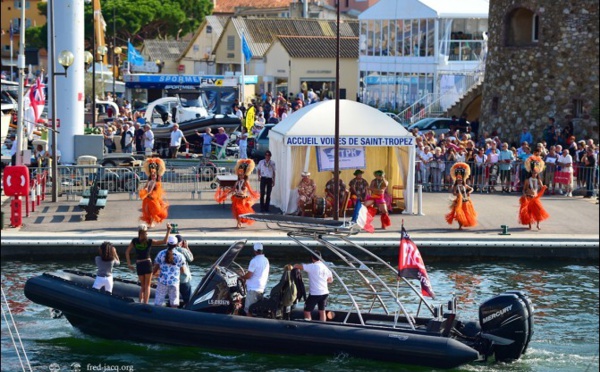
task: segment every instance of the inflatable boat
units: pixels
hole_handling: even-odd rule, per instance
[[[253,214],[245,217],[267,223],[268,227],[285,231],[307,254],[315,254],[314,241],[318,243],[323,259],[334,275],[334,284],[329,288],[341,289],[344,293],[337,293],[328,310],[326,322],[321,322],[317,313],[312,314],[312,320],[304,320],[301,302],[297,309],[283,301],[289,288],[284,279],[271,290],[269,295],[249,308],[255,317],[241,316],[246,291],[244,281],[240,278],[241,266],[234,261],[245,246],[244,240],[233,244],[213,264],[195,290],[189,303],[183,308],[173,308],[137,303],[139,288],[138,283],[115,279],[113,294],[92,289],[94,275],[72,271],[46,273],[28,280],[25,287],[25,294],[31,301],[50,307],[63,314],[73,326],[86,333],[106,338],[168,344],[284,354],[336,356],[342,353],[353,357],[440,368],[452,368],[475,361],[512,361],[520,358],[527,348],[533,333],[533,307],[525,294],[510,290],[486,301],[479,307],[479,320],[461,320],[457,311],[460,307],[455,298],[444,305],[433,306],[423,297],[421,290],[405,279],[398,277],[398,270],[349,238],[360,230],[354,223],[288,216]],[[416,301],[407,304],[408,294],[414,295]]]

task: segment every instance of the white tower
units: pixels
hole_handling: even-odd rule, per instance
[[[74,56],[74,61],[72,66],[68,68],[68,76],[56,76],[57,118],[60,122],[57,144],[61,154],[61,164],[76,163],[74,148],[74,136],[84,134],[84,105],[85,101],[84,82],[85,67],[84,62],[84,2],[80,0],[54,0],[54,22],[56,59],[62,50],[70,50]],[[54,117],[50,93],[48,98],[49,118]],[[58,73],[65,72],[63,68],[57,61],[56,68]],[[48,76],[52,77],[52,64],[49,60],[48,67]],[[51,77],[48,82],[48,92],[50,92],[52,82]],[[47,58],[53,58],[50,54]],[[52,37],[49,32],[48,38]],[[47,44],[50,45],[50,38]]]

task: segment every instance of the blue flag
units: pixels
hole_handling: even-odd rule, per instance
[[[242,50],[245,60],[246,63],[248,63],[253,56],[252,52],[246,40],[244,35],[242,35]]]
[[[128,44],[128,60],[130,65],[134,65],[139,66],[144,64],[144,58],[135,48],[129,41]]]

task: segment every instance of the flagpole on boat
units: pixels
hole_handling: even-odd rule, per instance
[[[19,85],[18,110],[17,133],[17,142],[18,144],[16,162],[17,165],[24,165],[23,156],[23,149],[28,148],[24,143],[23,129],[24,125],[24,88],[26,75],[25,74],[25,27],[26,23],[25,8],[25,2],[20,1],[21,9],[21,16],[19,28],[20,35],[19,49],[19,53],[17,61]]]
[[[336,91],[335,98],[335,127],[334,150],[334,197],[333,216],[333,220],[339,220],[339,203],[340,199],[339,188],[339,140],[340,132],[339,134],[340,104],[339,98],[340,91],[339,87],[340,75],[340,1],[337,0],[337,18],[336,57],[336,68],[335,87]]]

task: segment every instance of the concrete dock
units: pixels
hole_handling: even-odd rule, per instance
[[[448,213],[449,193],[423,193],[423,215],[391,214],[392,226],[389,230],[380,230],[379,215],[375,221],[376,233],[360,233],[351,239],[385,257],[396,257],[402,221],[425,258],[437,260],[473,260],[498,258],[598,260],[599,242],[599,217],[596,199],[568,198],[561,196],[545,196],[542,202],[552,217],[541,224],[541,230],[529,230],[517,223],[518,194],[473,194],[473,201],[479,216],[479,226],[460,231],[444,222],[444,214]],[[99,244],[106,240],[112,241],[122,252],[136,234],[140,213],[141,201],[125,193],[110,193],[106,209],[102,210],[98,221],[83,221],[84,212],[78,207],[79,198],[60,197],[58,202],[43,201],[29,217],[24,217],[22,228],[3,227],[1,257],[27,259],[42,257],[75,257],[79,255],[94,255]],[[260,241],[269,246],[282,248],[270,250],[270,255],[286,255],[285,248],[296,244],[282,232],[270,229],[260,221],[237,231],[229,205],[218,205],[212,198],[212,193],[204,193],[201,199],[193,199],[190,193],[167,193],[170,205],[168,222],[177,223],[181,234],[187,239],[194,252],[209,255],[218,255],[223,248],[239,240]],[[164,222],[151,229],[150,238],[164,237],[165,226]],[[5,225],[10,223],[10,202],[3,196],[2,210],[5,215]],[[501,235],[501,225],[509,225],[508,235]]]

